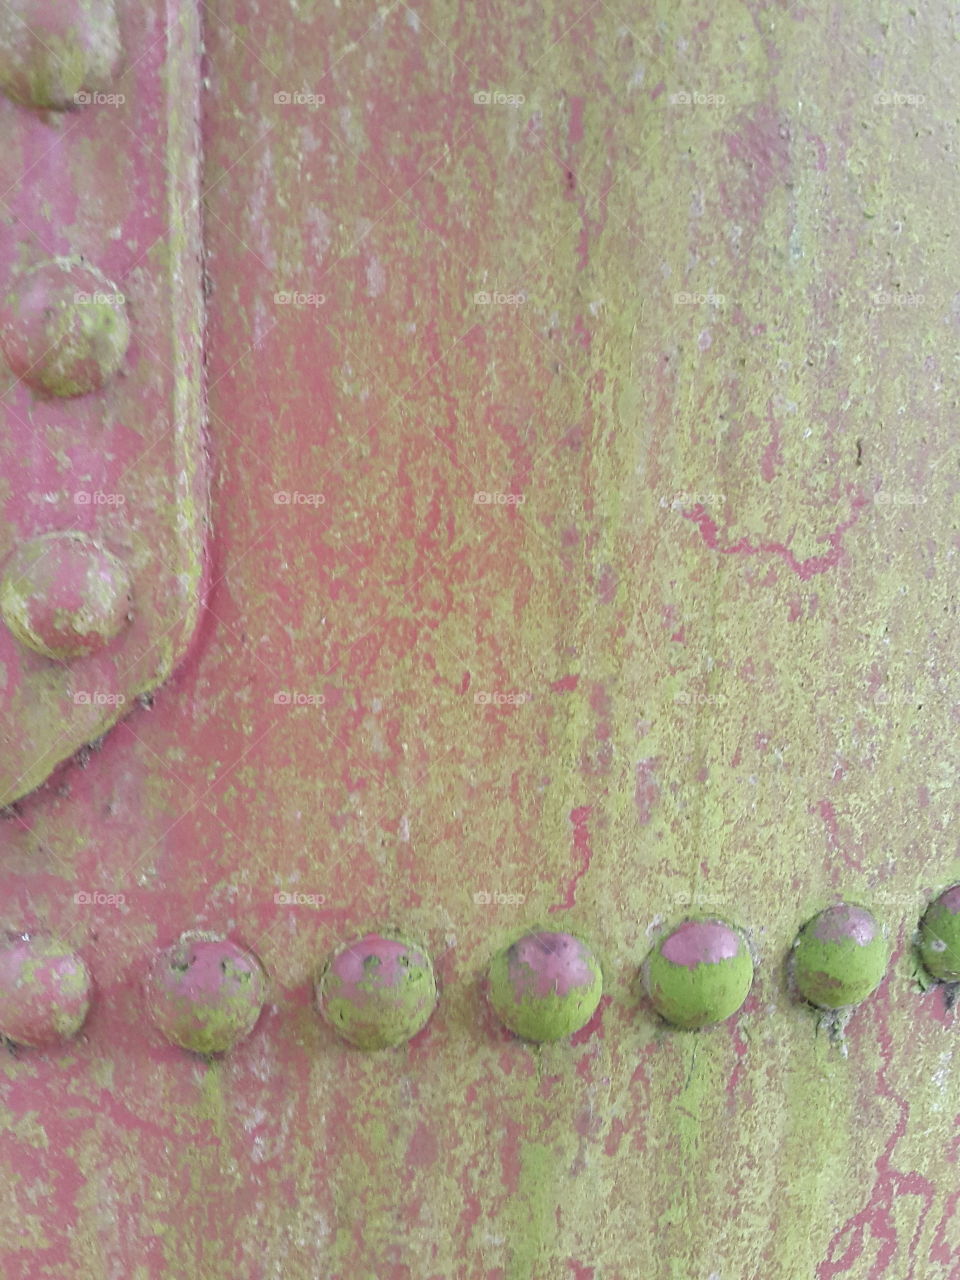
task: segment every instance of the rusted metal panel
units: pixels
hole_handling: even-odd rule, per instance
[[[87,960],[98,988],[83,1034],[64,1049],[4,1061],[7,1274],[300,1278],[668,1280],[950,1280],[959,1274],[956,1033],[942,986],[921,994],[910,943],[928,898],[960,877],[955,838],[956,311],[948,214],[956,188],[952,18],[943,7],[863,12],[703,6],[345,6],[218,0],[204,8],[207,90],[204,117],[210,426],[216,461],[214,570],[202,646],[155,703],[110,734],[95,765],[35,794],[0,831],[8,924],[64,934]],[[260,956],[272,985],[258,1026],[226,1058],[202,1062],[167,1044],[146,1020],[142,985],[156,954],[191,929],[223,935]],[[374,1053],[349,1048],[316,1009],[312,983],[345,941],[372,932],[414,940],[430,957],[441,997],[432,1018],[407,1045]],[[570,1038],[533,1047],[499,1025],[483,986],[493,956],[532,929],[570,932],[601,960],[605,991],[596,1014]],[[636,983],[654,940],[697,908],[742,930],[757,966],[747,1002],[718,1028],[682,1032],[657,1020]],[[887,934],[889,970],[834,1044],[788,986],[786,963],[800,926],[839,900],[869,907]]]
[[[126,6],[119,20],[110,2],[15,0],[0,16],[0,83],[14,98],[0,98],[0,344],[4,430],[0,448],[2,484],[0,673],[2,677],[0,804],[8,804],[42,783],[59,763],[92,741],[167,677],[188,647],[200,613],[207,478],[201,435],[202,312],[199,167],[199,22],[193,6],[142,4]]]

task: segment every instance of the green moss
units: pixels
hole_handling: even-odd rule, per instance
[[[436,1004],[437,992],[434,974],[430,960],[415,943],[409,943],[408,963],[401,979],[392,985],[383,984],[380,977],[380,967],[373,956],[367,958],[365,978],[353,987],[347,984],[332,970],[332,961],[322,975],[318,987],[320,1006],[326,1020],[342,1036],[356,1047],[366,1050],[376,1050],[394,1047],[409,1040],[425,1026]]]
[[[231,997],[214,1006],[199,1006],[194,1002],[184,1000],[181,1005],[183,1017],[178,1023],[176,1031],[176,1041],[184,1048],[203,1055],[225,1052],[231,1048],[251,1030],[259,1013],[259,1008],[253,1008],[245,997]]]
[[[928,909],[921,923],[919,949],[922,962],[929,974],[938,981],[951,982],[960,982],[960,913],[954,913],[943,901],[936,901]]]
[[[662,954],[662,941],[648,957],[643,967],[643,982],[652,1004],[661,1017],[679,1028],[692,1029],[722,1021],[733,1014],[741,1007],[749,992],[753,981],[753,960],[746,941],[742,940],[737,955],[724,959],[692,965],[676,963]]]
[[[64,302],[53,311],[44,332],[49,351],[30,374],[30,381],[52,396],[67,398],[87,394],[105,385],[119,370],[130,342],[130,327],[123,305],[99,300],[80,302]],[[105,282],[104,292],[113,287]]]
[[[506,948],[496,955],[490,967],[489,978],[490,1001],[499,1018],[511,1031],[525,1039],[538,1043],[553,1042],[570,1035],[584,1026],[594,1014],[602,994],[602,975],[599,963],[584,945],[581,955],[589,970],[590,978],[585,984],[572,987],[563,994],[553,991],[541,996],[529,991],[518,995],[511,954],[512,948]]]
[[[837,1009],[859,1003],[872,993],[880,983],[885,973],[888,956],[887,946],[879,930],[870,942],[863,944],[853,938],[833,939],[818,939],[814,933],[817,918],[807,924],[801,932],[793,954],[793,980],[800,995],[811,1004],[824,1009]]]

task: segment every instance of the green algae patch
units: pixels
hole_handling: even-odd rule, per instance
[[[525,1039],[538,1043],[558,1041],[582,1028],[596,1012],[602,993],[602,975],[599,963],[586,943],[571,934],[542,931],[527,934],[495,956],[489,971],[489,1000],[499,1018],[511,1031]]]
[[[943,892],[928,908],[921,922],[918,949],[923,966],[935,980],[947,983],[960,983],[960,885],[955,885]]]
[[[437,1004],[437,986],[431,962],[424,948],[406,938],[371,933],[347,943],[332,956],[317,982],[317,1002],[322,1018],[345,1040],[362,1050],[376,1050],[394,1047],[409,1040],[425,1026]]]
[[[742,1006],[751,988],[754,970],[752,955],[743,934],[725,922],[712,918],[686,920],[660,941],[644,962],[641,973],[644,989],[658,1014],[673,1025],[685,1029],[693,1029],[723,1021]]]
[[[869,911],[854,904],[841,904],[821,912],[803,927],[794,945],[792,956],[792,981],[800,997],[819,1008],[829,1010],[844,1008],[862,1002],[878,987],[884,976],[888,960],[888,948],[877,922]]]

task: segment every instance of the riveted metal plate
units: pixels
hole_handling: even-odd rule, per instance
[[[198,124],[200,40],[196,7],[138,2],[119,13],[120,58],[105,79],[105,67],[78,70],[73,95],[58,91],[54,110],[28,101],[34,84],[50,80],[42,66],[30,80],[22,66],[33,54],[66,67],[56,50],[72,39],[81,51],[99,48],[97,31],[80,29],[113,16],[79,4],[69,23],[62,15],[71,5],[33,15],[36,39],[26,50],[0,33],[0,61],[12,65],[23,88],[0,100],[0,285],[0,411],[0,573],[15,577],[26,548],[55,533],[83,535],[97,556],[122,562],[132,588],[122,620],[111,603],[108,629],[88,643],[98,609],[96,572],[90,576],[92,599],[65,596],[84,576],[72,562],[66,586],[30,553],[31,580],[7,581],[5,620],[0,632],[0,804],[9,804],[45,781],[56,766],[107,729],[168,677],[195,633],[202,598],[207,487],[202,442],[202,291]],[[32,601],[39,634],[69,637],[63,653],[30,643],[33,575],[47,594]],[[44,42],[45,21],[57,27]]]

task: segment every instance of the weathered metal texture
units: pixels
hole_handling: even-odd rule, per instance
[[[667,1280],[947,1280],[960,1274],[957,1032],[939,987],[921,997],[911,972],[910,939],[929,896],[960,877],[956,845],[957,325],[955,27],[946,6],[865,10],[695,5],[348,5],[214,2],[205,6],[210,415],[216,475],[214,580],[200,650],[156,701],[108,736],[96,765],[29,799],[2,831],[5,912],[67,934],[91,965],[98,993],[82,1036],[65,1052],[4,1062],[6,1275],[126,1277]],[[261,956],[274,988],[258,1027],[223,1061],[207,1065],[167,1046],[144,1027],[142,979],[153,953],[189,928],[223,933]],[[428,948],[442,989],[436,1013],[409,1045],[380,1053],[349,1049],[316,1013],[312,984],[328,953],[367,930],[400,932]],[[584,938],[605,967],[602,1008],[572,1040],[535,1048],[510,1037],[483,1000],[491,956],[528,930],[548,928]],[[642,1006],[635,979],[653,938],[695,908],[742,928],[760,960],[741,1012],[708,1032],[668,1030]],[[849,1022],[845,1057],[787,991],[785,960],[801,924],[840,899],[868,906],[890,933],[890,973]],[[474,103],[487,90],[525,101]]]
[[[199,20],[193,5],[140,3],[125,6],[118,27],[106,0],[15,0],[0,18],[0,80],[18,99],[0,98],[0,380],[4,430],[0,446],[0,604],[6,625],[0,625],[1,734],[0,804],[8,804],[42,783],[57,765],[104,731],[168,676],[189,645],[200,613],[207,478],[201,435],[202,313],[199,164]],[[115,591],[102,558],[130,580]],[[89,535],[87,561],[79,559],[77,532]],[[47,620],[38,630],[29,626],[30,608]],[[28,102],[56,103],[55,110],[29,109]],[[43,631],[55,633],[56,643],[42,645]]]

